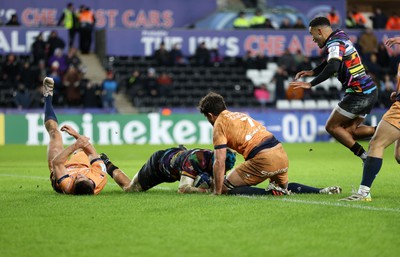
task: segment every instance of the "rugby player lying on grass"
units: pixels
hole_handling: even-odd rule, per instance
[[[213,151],[206,149],[187,149],[182,146],[178,147],[155,151],[132,180],[121,170],[110,161],[107,155],[103,153],[100,155],[106,165],[108,173],[125,192],[136,192],[145,191],[161,183],[167,182],[168,183],[179,181],[178,193],[205,193],[210,192],[210,185],[206,184],[199,185],[195,185],[195,180],[197,176],[204,174],[209,177],[212,177],[213,155]],[[226,154],[225,168],[228,171],[235,165],[236,157],[232,151],[228,150]]]
[[[48,165],[50,172],[50,177],[53,189],[59,193],[79,195],[91,194],[98,194],[103,189],[107,182],[106,170],[103,162],[99,157],[93,145],[89,142],[89,138],[81,135],[71,127],[66,125],[61,128],[61,131],[65,131],[76,139],[76,142],[64,149],[61,133],[58,129],[58,122],[52,104],[53,91],[54,87],[54,82],[52,78],[46,77],[43,82],[44,90],[45,103],[44,107],[45,111],[45,126],[50,138],[47,153]]]

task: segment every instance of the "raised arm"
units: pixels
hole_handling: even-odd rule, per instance
[[[71,145],[66,148],[55,157],[52,161],[56,178],[57,180],[67,174],[66,172],[65,163],[70,155],[75,151],[80,148],[84,148],[87,144],[91,144],[89,142],[89,138],[81,136],[82,137],[79,137],[75,143]]]
[[[90,162],[91,161],[94,159],[99,158],[99,156],[96,151],[92,144],[89,141],[88,144],[83,147],[82,148],[82,149],[89,158]],[[61,131],[67,132],[70,135],[77,139],[83,136],[79,134],[79,133],[70,126],[68,125],[64,125],[61,129]]]

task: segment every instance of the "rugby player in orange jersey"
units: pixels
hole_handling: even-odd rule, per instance
[[[61,133],[58,129],[58,122],[52,104],[53,91],[54,87],[54,82],[52,78],[47,77],[43,80],[45,103],[45,126],[50,138],[47,152],[48,164],[50,172],[50,177],[53,188],[56,192],[61,193],[79,195],[90,194],[98,194],[103,189],[107,182],[106,169],[104,162],[99,157],[93,145],[89,142],[89,138],[81,135],[67,124],[60,129],[66,132],[76,139],[75,143],[64,149]]]
[[[393,103],[389,110],[384,115],[379,123],[376,131],[370,142],[366,161],[364,162],[362,179],[358,191],[354,194],[346,198],[340,199],[343,201],[364,201],[368,202],[372,200],[370,192],[372,184],[381,169],[383,161],[384,150],[391,144],[395,143],[395,158],[399,164],[400,162],[400,64],[398,65],[397,80],[397,86],[396,91],[392,92],[391,97]],[[389,47],[400,44],[400,37],[389,38],[385,43]]]
[[[198,107],[201,112],[213,126],[213,143],[215,151],[215,160],[213,168],[214,188],[213,193],[217,195],[226,193],[231,194],[260,195],[271,194],[276,195],[289,194],[291,191],[297,193],[311,193],[336,194],[341,192],[341,188],[337,186],[322,188],[316,188],[303,185],[296,183],[288,183],[288,168],[289,164],[288,157],[281,143],[261,124],[244,113],[228,111],[222,96],[213,92],[211,92],[200,100]],[[227,148],[233,149],[244,156],[245,162],[238,165],[225,177],[225,161]],[[263,189],[251,186],[256,185],[266,180],[269,179],[270,183],[267,189]]]

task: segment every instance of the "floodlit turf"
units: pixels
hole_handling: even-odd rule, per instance
[[[372,195],[373,201],[369,203],[362,202],[350,203],[336,201],[342,197],[350,195],[352,185],[358,188],[362,172],[361,161],[338,143],[315,143],[311,144],[284,144],[290,159],[289,177],[291,181],[317,186],[341,185],[344,191],[342,195],[298,195],[283,197],[247,197],[195,195],[180,195],[176,193],[177,183],[161,185],[145,193],[124,194],[111,179],[101,195],[93,197],[82,197],[59,195],[52,191],[48,177],[45,147],[10,146],[0,146],[0,257],[28,256],[52,257],[71,256],[83,257],[100,256],[222,256],[308,256],[398,256],[400,251],[399,223],[400,213],[400,169],[393,157],[393,148],[387,148],[383,167],[373,187]],[[130,176],[134,175],[154,150],[168,147],[124,145],[120,146],[96,146],[99,152],[106,152],[114,162]]]

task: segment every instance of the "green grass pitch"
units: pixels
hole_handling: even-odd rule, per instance
[[[112,179],[100,195],[93,197],[78,197],[58,194],[52,191],[48,177],[45,147],[0,146],[0,257],[28,256],[52,257],[71,256],[83,257],[100,256],[217,256],[221,257],[228,256],[308,256],[400,256],[400,250],[400,168],[393,157],[393,147],[387,148],[382,169],[373,186],[372,195],[373,201],[369,203],[362,202],[350,203],[336,201],[340,198],[350,195],[352,184],[357,189],[363,172],[360,160],[338,143],[283,144],[290,158],[289,181],[322,187],[339,184],[344,189],[342,195],[298,195],[279,197],[252,197],[196,195],[180,195],[176,193],[177,183],[163,184],[145,193],[124,194]],[[120,146],[96,146],[98,152],[106,152],[117,165],[132,177],[154,151],[169,146],[150,146],[124,145]],[[259,187],[266,187],[265,182]]]

